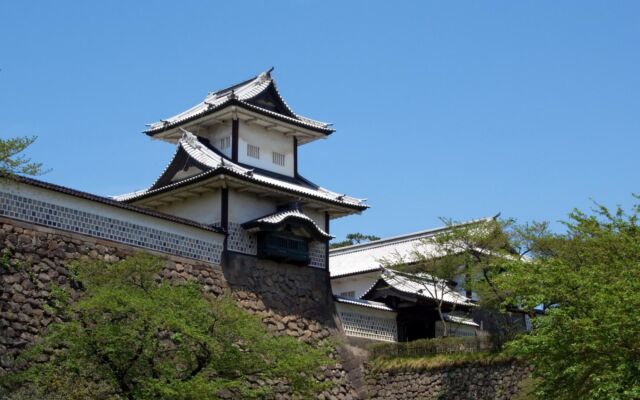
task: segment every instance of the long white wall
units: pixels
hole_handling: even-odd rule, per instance
[[[53,228],[86,235],[170,254],[220,264],[224,235],[190,225],[172,221],[107,204],[15,181],[0,180],[0,215]]]

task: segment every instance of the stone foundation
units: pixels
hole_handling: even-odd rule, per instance
[[[73,260],[83,259],[117,261],[137,251],[148,251],[85,236],[0,218],[0,376],[12,369],[16,358],[27,346],[34,342],[40,332],[58,319],[49,306],[52,286],[68,287],[73,299],[79,295],[73,290],[67,263]],[[160,253],[154,253],[168,259],[161,278],[171,281],[195,280],[201,284],[204,293],[216,297],[229,292],[241,308],[260,316],[268,329],[276,334],[287,334],[308,342],[318,341],[339,333],[334,316],[334,309],[326,271],[313,268],[284,265],[258,260],[253,257],[232,254],[225,257],[224,267]],[[321,395],[322,399],[355,399],[359,396],[350,383],[352,374],[357,379],[361,375],[359,365],[349,361],[349,353],[339,349],[335,355],[336,365],[318,372],[319,380],[331,380],[335,385],[330,391]],[[280,393],[278,398],[289,398],[285,393]]]
[[[370,372],[367,377],[367,384],[371,400],[418,399],[423,400],[512,400],[519,391],[519,385],[522,380],[530,376],[531,368],[523,364],[508,362],[486,365],[472,363],[460,366],[433,369],[429,370],[414,371]]]

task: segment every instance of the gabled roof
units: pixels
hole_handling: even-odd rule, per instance
[[[297,223],[307,227],[309,232],[318,239],[326,241],[330,240],[333,237],[327,233],[316,224],[314,220],[297,209],[289,209],[270,214],[247,222],[242,224],[243,228],[248,231],[256,230],[272,229],[282,225],[289,221]]]
[[[223,175],[280,191],[287,194],[309,198],[336,205],[358,211],[362,211],[369,207],[361,200],[333,192],[318,186],[312,185],[307,181],[303,179],[296,180],[282,179],[245,167],[233,162],[212,147],[209,147],[196,136],[183,129],[183,135],[178,144],[178,148],[172,160],[156,183],[148,189],[118,196],[114,199],[124,202],[133,202],[147,198],[188,185],[194,184],[202,180],[219,175]],[[175,170],[174,166],[184,167],[185,156],[198,168],[203,172],[172,182],[170,176],[170,172]]]
[[[438,300],[442,299],[445,303],[468,306],[475,306],[475,304],[466,297],[456,292],[449,287],[445,281],[433,277],[427,274],[417,274],[403,273],[389,269],[384,269],[378,282],[369,289],[362,297],[366,297],[374,291],[374,289],[379,288],[384,285],[388,285],[392,289],[404,294],[421,298],[432,300]]]
[[[425,239],[432,237],[456,227],[492,220],[496,217],[488,217],[451,226],[446,226],[378,240],[330,250],[330,263],[329,263],[331,278],[334,278],[381,270],[388,260],[392,265],[394,261],[402,261],[408,263],[415,261],[415,252],[419,251],[424,254],[428,254],[435,250],[432,245],[424,243]]]
[[[151,124],[145,132],[148,136],[153,136],[170,129],[180,126],[185,123],[191,121],[233,105],[270,117],[327,135],[334,131],[328,123],[317,121],[294,113],[281,96],[271,75],[273,68],[248,80],[208,94],[202,102],[179,114]]]

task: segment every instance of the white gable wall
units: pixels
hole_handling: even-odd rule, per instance
[[[233,190],[229,190],[229,221],[239,223],[241,224],[249,221],[276,212],[276,204],[272,201],[260,197],[254,194],[244,193]]]
[[[306,209],[303,210],[303,211],[305,215],[306,215],[312,219],[319,227],[326,231],[327,231],[327,228],[325,222],[325,214],[320,212],[315,211]]]
[[[225,122],[225,123],[212,126],[206,130],[201,132],[191,132],[197,135],[208,139],[213,147],[214,147],[224,154],[226,157],[231,158],[232,156],[232,138],[231,140],[232,133],[231,122]],[[228,147],[222,148],[221,145],[221,141],[226,138],[228,138]]]
[[[355,292],[355,298],[359,298],[367,292],[378,280],[380,276],[380,272],[378,271],[368,273],[355,275],[331,280],[332,291],[334,295],[340,295],[344,293],[352,291]]]
[[[293,137],[289,137],[280,132],[268,130],[264,127],[239,121],[239,140],[238,161],[242,163],[278,173],[292,177],[294,176],[294,142]],[[284,167],[273,163],[273,152],[285,155]],[[247,148],[249,144],[259,147],[259,158],[249,157]]]

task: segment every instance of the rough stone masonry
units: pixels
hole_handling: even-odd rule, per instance
[[[68,288],[74,299],[79,295],[71,286],[70,273],[66,266],[69,261],[83,258],[115,261],[141,250],[123,245],[0,218],[0,255],[2,259],[0,277],[0,375],[12,370],[16,358],[49,325],[59,320],[45,305],[51,300],[51,288],[56,285]],[[162,278],[174,282],[194,280],[201,284],[204,293],[216,297],[228,292],[243,309],[260,316],[266,327],[275,334],[287,334],[309,342],[320,340],[336,333],[337,329],[329,308],[330,294],[310,286],[315,277],[305,275],[324,272],[310,268],[287,268],[267,262],[260,262],[239,256],[230,256],[229,281],[220,266],[159,254],[169,259],[162,273]],[[317,373],[318,379],[333,381],[333,389],[321,395],[327,399],[353,399],[361,397],[353,387],[346,365],[357,371],[359,366],[349,362],[347,353],[339,351],[336,364]],[[278,394],[278,398],[288,398],[285,385]],[[247,268],[242,274],[239,268]]]

